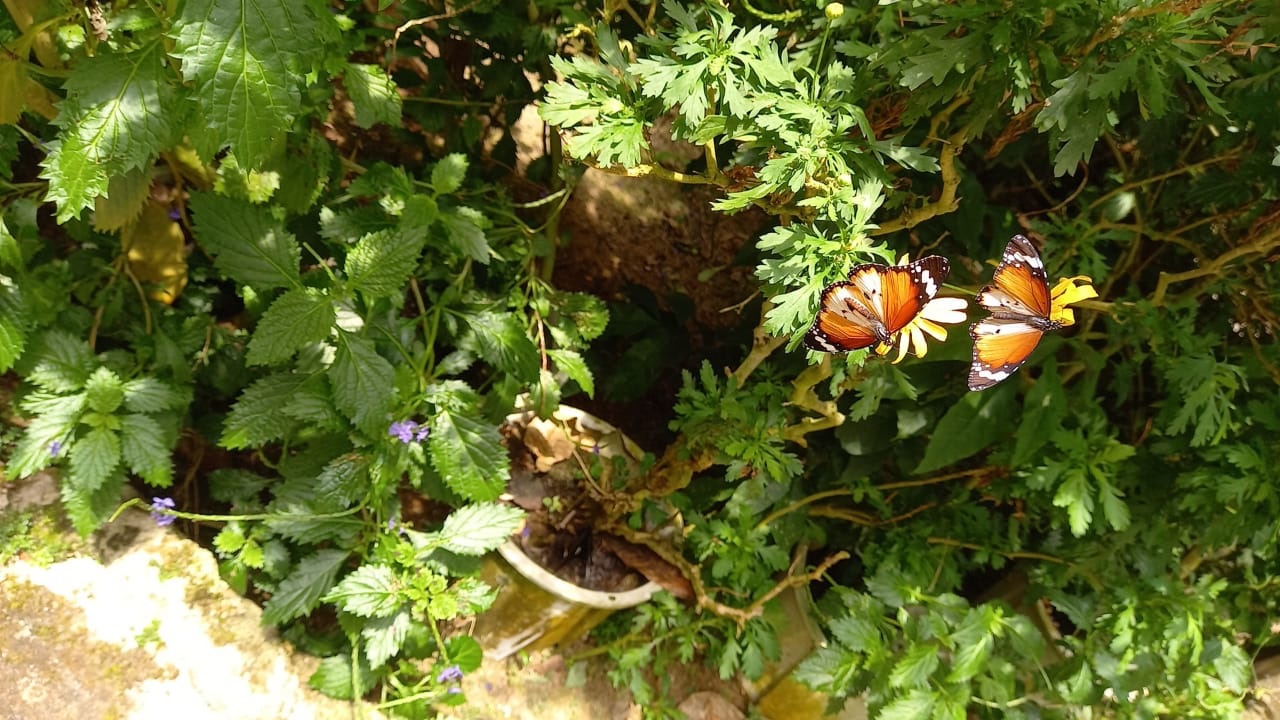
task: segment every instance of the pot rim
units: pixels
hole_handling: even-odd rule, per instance
[[[538,564],[526,555],[515,540],[511,539],[498,548],[498,553],[522,575],[543,590],[568,600],[590,607],[602,609],[623,609],[633,607],[648,601],[658,592],[662,590],[661,586],[652,581],[630,590],[615,592],[592,590],[580,587],[557,576]]]

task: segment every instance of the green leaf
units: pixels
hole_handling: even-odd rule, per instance
[[[986,626],[985,619],[989,611],[984,607],[970,609],[950,639],[950,644],[954,647],[950,673],[947,677],[947,683],[953,683],[967,681],[983,670],[992,653],[995,641]]]
[[[831,622],[829,628],[831,633],[839,643],[849,650],[856,652],[870,654],[883,646],[883,640],[874,618],[855,612],[838,618]]]
[[[995,390],[984,393],[968,393],[952,406],[938,423],[920,463],[912,472],[917,475],[946,466],[975,454],[997,441],[1007,436],[1013,413],[1013,386],[1003,386]]]
[[[174,86],[165,67],[166,60],[162,43],[149,43],[142,51],[127,55],[107,51],[85,59],[71,72],[65,85],[66,99],[60,104],[57,122],[62,129],[59,142],[49,144],[41,176],[50,181],[46,199],[56,204],[60,223],[77,216],[107,190],[109,178],[149,164],[159,153],[172,145],[175,133],[170,120],[178,115],[172,96]]]
[[[360,634],[365,643],[365,656],[373,669],[382,666],[399,652],[414,625],[411,613],[407,609],[403,609],[391,617],[371,619],[365,622]]]
[[[186,393],[180,391],[165,382],[149,377],[142,377],[124,382],[124,407],[131,412],[140,413],[150,413],[182,409],[187,403],[189,399]]]
[[[885,705],[876,716],[876,720],[930,720],[934,703],[934,697],[928,690],[915,689]]]
[[[121,460],[121,450],[119,438],[115,432],[99,426],[76,438],[71,450],[68,479],[82,491],[90,492],[104,486],[107,479],[115,475]]]
[[[446,646],[448,650],[448,657],[465,673],[470,673],[480,669],[483,659],[483,648],[476,639],[468,635],[456,635],[446,640]]]
[[[16,478],[23,478],[51,464],[56,458],[51,452],[51,445],[56,441],[64,441],[71,437],[85,405],[84,394],[69,396],[52,396],[39,403],[39,414],[31,420],[8,461],[7,472]],[[28,397],[23,407],[30,407],[32,398]]]
[[[930,676],[939,664],[938,649],[934,643],[926,641],[912,646],[893,668],[889,680],[891,686],[901,688],[923,687],[927,685]]]
[[[1066,474],[1066,479],[1059,487],[1053,499],[1054,506],[1067,508],[1070,526],[1073,535],[1080,537],[1087,531],[1092,519],[1092,513],[1094,505],[1090,484],[1083,469],[1077,468],[1069,468]]]
[[[482,503],[465,506],[456,510],[447,517],[439,534],[441,542],[446,549],[457,554],[478,556],[496,549],[504,543],[508,537],[519,529],[525,516],[524,510],[499,503]]]
[[[465,256],[477,262],[488,265],[490,258],[490,248],[484,230],[489,224],[487,219],[480,213],[470,208],[461,207],[442,212],[440,219],[452,244]]]
[[[104,367],[98,367],[89,378],[85,386],[86,403],[91,410],[100,413],[112,413],[121,406],[124,396],[124,387],[119,377],[112,371]]]
[[[1239,646],[1224,643],[1219,656],[1213,659],[1213,667],[1225,685],[1235,693],[1239,694],[1243,693],[1251,686],[1253,678],[1253,665],[1248,654]]]
[[[141,414],[128,414],[121,417],[121,447],[123,459],[127,466],[149,484],[158,487],[168,487],[172,481],[172,467],[170,449],[164,440],[172,434],[166,432],[154,418]]]
[[[395,613],[400,607],[403,601],[399,593],[399,584],[393,568],[383,565],[363,565],[348,575],[323,598],[324,602],[334,603],[341,609],[361,617],[387,617]]]
[[[527,334],[522,322],[513,313],[482,312],[466,316],[466,320],[472,331],[472,337],[478,348],[478,354],[493,366],[510,374],[521,382],[530,383],[537,381],[540,368],[539,351]]]
[[[260,446],[268,442],[285,437],[295,424],[285,410],[294,394],[311,378],[307,375],[287,373],[281,373],[257,380],[242,392],[226,418],[219,444],[226,449],[240,449]]]
[[[190,0],[183,4],[173,30],[174,41],[173,55],[181,61],[182,78],[193,86],[194,116],[203,120],[186,128],[202,157],[210,158],[226,146],[248,167],[257,167],[281,149],[303,104],[298,83],[308,75],[313,58],[323,57],[325,40],[313,4],[285,0]]]
[[[9,230],[3,218],[0,216],[0,269],[18,269],[24,266],[21,249],[16,238]]]
[[[1017,467],[1027,463],[1060,426],[1066,415],[1067,403],[1056,368],[1056,363],[1044,363],[1044,370],[1024,400],[1021,420],[1017,425],[1014,450],[1010,465]]]
[[[11,369],[15,361],[22,355],[26,345],[28,325],[21,290],[0,274],[0,373],[4,373]],[[3,239],[0,237],[0,252],[3,252]]]
[[[1126,530],[1130,523],[1130,514],[1127,504],[1121,499],[1124,494],[1102,477],[1098,477],[1099,497],[1102,507],[1104,516],[1112,528],[1118,531]]]
[[[553,374],[547,370],[540,370],[538,381],[529,388],[529,409],[533,410],[540,418],[546,419],[551,418],[560,404],[561,398],[560,386]]]
[[[582,356],[574,350],[553,349],[546,352],[558,370],[564,372],[567,377],[574,382],[590,397],[594,398],[594,377]]]
[[[51,330],[40,337],[30,354],[35,364],[25,377],[27,381],[43,389],[63,393],[75,392],[83,388],[93,367],[93,355],[85,341],[62,330]]]
[[[253,205],[246,201],[209,193],[193,193],[189,200],[193,216],[195,236],[200,245],[215,257],[215,265],[228,276],[240,283],[261,290],[285,287],[296,287],[300,284],[299,275],[300,249],[294,237],[284,229],[280,222],[272,217],[266,207]]]
[[[61,482],[60,494],[68,517],[77,531],[82,537],[86,537],[98,528],[110,515],[119,503],[121,483],[104,483],[99,487],[91,491],[78,486],[75,482]]]
[[[351,700],[365,695],[380,680],[380,674],[373,672],[362,656],[355,664],[357,671],[353,677],[352,657],[345,655],[338,655],[323,658],[309,680],[308,685],[327,696],[341,700]]]
[[[380,122],[397,128],[400,124],[402,107],[402,100],[393,81],[380,66],[354,63],[349,65],[344,77],[344,83],[353,104],[356,123],[359,127],[367,129]]]
[[[482,502],[494,501],[505,488],[509,473],[509,459],[497,428],[467,414],[442,410],[433,417],[428,447],[431,463],[449,488],[467,500]]]
[[[394,370],[390,363],[377,353],[372,340],[340,330],[338,348],[333,365],[330,370],[330,378],[335,404],[358,427],[371,434],[380,435],[385,434],[393,399],[394,385]]]
[[[452,193],[459,189],[463,183],[468,166],[468,160],[465,154],[457,153],[452,153],[442,158],[432,169],[431,178],[431,185],[437,194],[445,194]]]
[[[272,303],[259,322],[249,343],[246,358],[247,365],[270,365],[286,360],[303,347],[311,343],[319,342],[327,338],[336,318],[333,302],[326,291],[315,288],[296,288],[283,294]]]
[[[314,608],[329,589],[333,586],[337,573],[350,554],[347,550],[325,549],[301,560],[290,574],[280,584],[276,591],[263,607],[262,622],[267,625],[279,625],[305,614]]]
[[[419,259],[427,237],[424,232],[409,233],[401,230],[383,230],[365,235],[349,252],[345,264],[345,269],[351,286],[371,297],[395,298],[404,294],[409,279],[418,267]]]

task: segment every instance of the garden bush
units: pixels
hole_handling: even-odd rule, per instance
[[[479,665],[482,651],[459,620],[484,612],[494,592],[477,578],[479,558],[520,529],[523,512],[503,501],[511,468],[499,427],[517,403],[546,417],[564,400],[661,442],[641,471],[590,486],[594,528],[650,550],[686,580],[687,600],[667,596],[603,628],[597,639],[651,717],[675,712],[649,668],[702,659],[729,676],[759,677],[778,653],[770,612],[781,592],[805,587],[828,640],[795,674],[837,704],[864,694],[874,718],[1239,716],[1253,680],[1252,661],[1274,645],[1279,509],[1275,259],[1280,246],[1279,4],[1265,1],[811,2],[355,2],[191,0],[163,5],[13,1],[0,23],[0,367],[18,381],[3,449],[7,479],[57,466],[68,520],[86,535],[111,517],[128,482],[142,488],[158,518],[200,521],[228,579],[264,603],[264,620],[325,661],[311,683],[335,697],[377,697],[385,711],[414,718],[465,699],[456,680]],[[637,341],[689,333],[698,288],[648,287],[648,294],[570,291],[555,262],[577,248],[560,215],[587,171],[711,189],[718,214],[755,213],[764,229],[734,255],[757,279],[733,309],[751,327],[692,328],[717,348]],[[839,284],[853,273],[907,308],[851,353],[814,341],[815,316],[841,312]],[[974,368],[973,338],[1030,315],[1046,333],[1020,369]],[[1042,260],[1053,307],[980,308],[1032,263],[1018,234]],[[531,107],[548,127],[538,157],[518,156],[515,126]],[[951,297],[969,300],[965,324],[952,311],[927,324],[913,310]]]

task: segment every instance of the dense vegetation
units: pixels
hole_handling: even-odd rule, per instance
[[[156,516],[206,519],[227,577],[265,601],[265,620],[326,659],[312,684],[340,698],[376,694],[387,711],[420,718],[435,704],[463,702],[456,679],[479,664],[481,649],[455,620],[485,611],[493,592],[476,578],[479,557],[519,529],[523,512],[500,501],[510,472],[499,426],[518,402],[542,415],[614,388],[619,427],[645,420],[624,408],[662,382],[654,368],[684,374],[648,463],[591,488],[597,528],[653,550],[689,582],[690,601],[664,596],[600,632],[617,671],[655,717],[673,712],[648,669],[700,657],[729,674],[759,675],[778,647],[767,613],[782,589],[807,586],[829,642],[796,675],[834,700],[864,692],[876,718],[1233,716],[1241,710],[1257,657],[1275,643],[1280,509],[1276,256],[1280,246],[1280,5],[1273,1],[795,2],[367,2],[189,0],[161,5],[14,1],[0,24],[0,368],[20,380],[1,456],[10,479],[57,465],[68,519],[85,535],[108,519],[128,481],[151,487]],[[716,211],[760,213],[768,227],[738,254],[759,280],[739,309],[756,329],[720,339],[735,356],[656,358],[626,338],[679,330],[678,296],[645,307],[557,287],[556,257],[574,250],[558,219],[585,169],[716,188]],[[974,299],[1015,232],[1038,244],[1049,275],[1096,289],[1009,379],[981,392],[968,391],[972,341],[960,324],[943,334],[839,355],[804,348],[824,288],[860,264],[935,254],[951,259],[944,296]],[[543,153],[518,174],[514,124],[528,105],[550,126]],[[410,516],[406,494],[430,500]],[[678,514],[682,533],[657,528]]]

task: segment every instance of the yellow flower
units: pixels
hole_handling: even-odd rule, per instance
[[[1093,288],[1091,279],[1086,276],[1077,276],[1069,278],[1061,278],[1051,293],[1051,309],[1050,320],[1064,327],[1073,325],[1075,321],[1074,314],[1067,306],[1081,301],[1098,297],[1097,291]]]
[[[924,357],[927,353],[926,334],[939,341],[944,341],[947,336],[947,331],[943,324],[955,324],[964,322],[966,318],[965,309],[968,302],[961,298],[944,297],[931,299],[910,322],[900,330],[897,342],[898,356],[892,361],[895,365],[903,360],[909,349],[918,357]],[[876,347],[876,352],[881,355],[887,355],[894,347],[890,344],[881,344]]]

